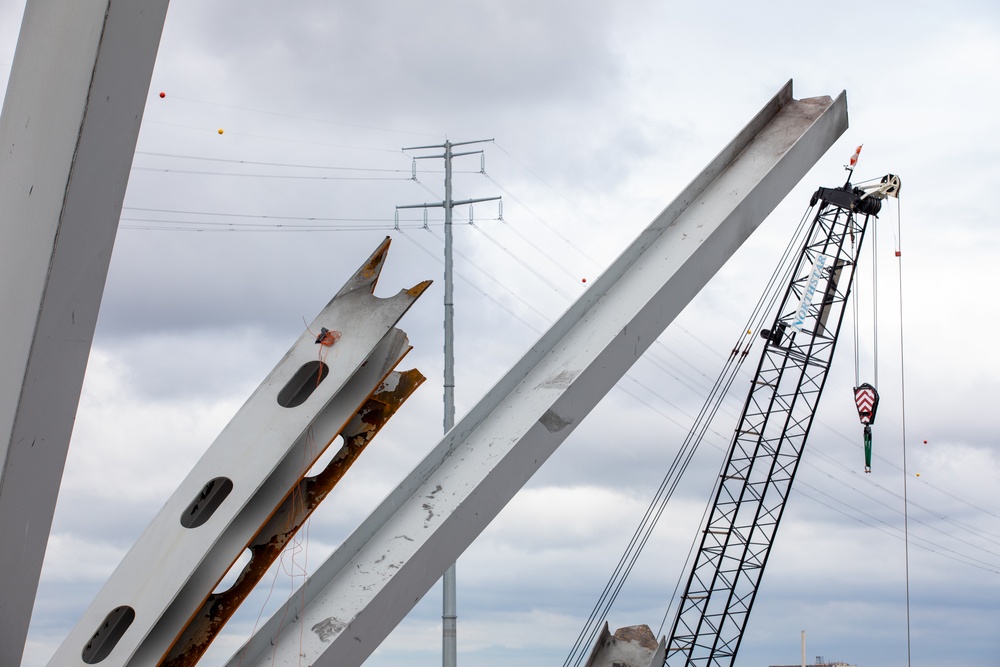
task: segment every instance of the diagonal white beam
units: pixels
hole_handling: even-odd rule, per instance
[[[19,665],[33,604],[137,137],[168,0],[29,0],[26,6],[0,121],[0,573],[0,665]]]
[[[271,620],[228,662],[228,667],[311,664],[315,667],[360,665],[561,443],[847,127],[846,95],[794,101],[790,81],[705,170],[671,203],[594,284],[408,476]]]

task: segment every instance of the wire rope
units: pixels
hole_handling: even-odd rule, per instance
[[[411,174],[411,169],[397,169],[343,166],[317,165],[298,164],[223,158],[214,157],[185,155],[137,150],[134,154],[158,157],[233,164],[241,164],[259,166],[267,166],[287,168],[353,171],[363,171]]]
[[[878,298],[879,294],[878,283],[878,230],[879,226],[876,218],[872,227],[872,242],[871,246],[872,264],[872,332],[873,338],[872,342],[873,350],[873,384],[877,389],[879,385],[879,359],[878,326],[879,317]]]
[[[901,235],[901,205],[897,199],[897,237],[899,245],[896,250],[898,275],[899,331],[901,398],[901,427],[903,478],[904,544],[904,563],[905,585],[907,652],[907,666],[911,665],[911,625],[910,602],[909,542],[908,477],[906,447],[906,399],[904,331],[903,302],[902,242]]]
[[[384,218],[364,218],[356,217],[342,218],[311,216],[295,216],[216,212],[211,212],[143,207],[123,206],[123,210],[149,212],[165,213],[185,215],[193,215],[209,217],[223,217],[277,220],[313,221],[326,222],[355,221],[374,222],[392,222],[392,220]]]
[[[537,334],[542,334],[539,329],[509,308],[501,302],[487,293],[464,276],[455,271],[455,274],[489,300],[515,318]],[[409,235],[402,230],[396,230],[402,236],[418,247],[426,254],[442,264],[445,263],[443,259],[422,245]]]
[[[608,614],[664,511],[680,480],[690,463],[706,431],[716,415],[742,364],[747,357],[753,341],[753,333],[759,330],[773,310],[786,278],[795,270],[795,250],[799,244],[799,238],[805,234],[810,211],[810,206],[801,219],[734,346],[688,433],[677,452],[625,550],[564,661],[563,667],[579,666],[596,640]]]
[[[803,486],[811,489],[851,509],[856,515],[851,514],[809,495],[800,489],[796,489],[795,493],[811,500],[841,514],[846,517],[864,524],[900,541],[904,541],[908,538],[900,534],[902,531],[887,522],[848,504],[842,500],[819,490],[813,486],[806,483],[801,483],[796,486]],[[921,538],[927,544],[914,544],[925,550],[953,561],[995,574],[1000,574],[1000,566],[973,559],[946,546]],[[871,519],[874,523],[870,523],[859,517],[858,515]],[[882,528],[874,524],[881,524],[886,527]]]
[[[588,259],[595,265],[601,267],[600,263],[544,219],[484,171],[480,171],[483,176],[512,200],[524,207],[532,216],[551,232],[566,244],[575,250],[582,256]]]
[[[297,180],[344,181],[405,181],[412,179],[409,177],[342,176],[319,176],[288,174],[262,174],[231,172],[219,172],[196,170],[150,167],[137,167],[133,166],[131,171],[141,171],[188,175],[221,176],[253,178],[288,179]]]
[[[593,225],[597,227],[604,227],[601,223],[587,216],[585,212],[579,209],[573,199],[567,196],[550,184],[531,169],[502,146],[494,141],[494,145],[520,167],[562,199],[581,214],[581,218]]]
[[[383,132],[416,136],[437,137],[441,135],[393,129],[332,120],[314,117],[291,114],[280,112],[261,110],[243,106],[225,104],[170,94],[169,100],[179,100],[224,108],[239,110],[264,115],[274,116],[340,126],[378,131]]]
[[[527,239],[527,237],[518,231],[514,223],[509,223],[506,227],[524,240],[549,262],[576,283],[577,277],[574,273],[553,258],[549,252],[543,250]],[[558,235],[551,224],[534,211],[502,185],[482,170],[482,174],[511,199],[519,204],[537,221]],[[708,381],[708,376],[695,366],[689,355],[681,355],[658,339],[654,344],[658,348],[675,357],[682,363],[687,365],[700,374]],[[713,354],[718,354],[718,351],[711,347],[699,337],[695,336],[687,329],[675,322],[672,327],[682,332],[693,341]],[[600,262],[585,251],[574,244],[569,245],[582,257],[596,266],[601,266]],[[656,350],[651,348],[647,353],[650,357],[671,368],[678,372],[681,372],[657,354]],[[701,385],[702,390],[707,391],[707,385]],[[517,159],[511,156],[519,165],[524,166]],[[533,174],[531,170],[524,167],[528,172]]]
[[[244,132],[226,131],[226,136],[242,136],[257,139],[297,144],[305,144],[311,147],[321,146],[325,147],[391,153],[399,153],[399,149],[377,148],[320,141],[315,139],[293,139],[285,137],[270,136]],[[153,124],[215,134],[217,129],[204,126],[186,124],[143,118],[143,124]]]
[[[856,290],[854,296],[851,302],[853,321],[853,350],[854,372],[854,387],[860,387],[861,382],[860,377],[860,314],[859,297]],[[851,250],[853,256],[855,253],[855,238],[852,230],[851,239]]]
[[[524,260],[518,257],[505,246],[491,236],[483,229],[473,224],[472,227],[495,246],[539,280],[551,288],[566,299],[572,299],[571,295],[543,275]]]

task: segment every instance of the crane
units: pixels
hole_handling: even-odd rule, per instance
[[[666,666],[712,667],[732,665],[735,660],[826,380],[843,320],[865,234],[871,220],[877,217],[885,197],[899,197],[900,179],[890,173],[873,186],[853,187],[849,180],[840,188],[819,187],[809,205],[817,208],[771,328],[761,331],[765,344],[715,491],[714,499],[666,646]],[[852,174],[860,146],[848,166]]]

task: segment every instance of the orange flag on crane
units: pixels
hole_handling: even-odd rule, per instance
[[[854,168],[858,160],[863,145],[859,145],[850,159],[849,167]]]

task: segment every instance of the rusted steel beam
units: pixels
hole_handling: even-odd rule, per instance
[[[54,667],[76,667],[99,663],[104,667],[158,665],[251,540],[271,518],[329,444],[372,395],[410,349],[406,335],[394,326],[429,284],[427,280],[388,298],[377,298],[373,292],[391,242],[386,238],[317,316],[215,440],[128,553],[49,663]]]
[[[302,478],[275,513],[248,545],[253,555],[231,587],[223,592],[210,595],[170,652],[161,663],[161,667],[191,667],[197,664],[217,635],[277,559],[304,523],[335,486],[391,417],[425,379],[417,369],[391,373],[342,430],[343,445],[330,463],[315,476]]]

